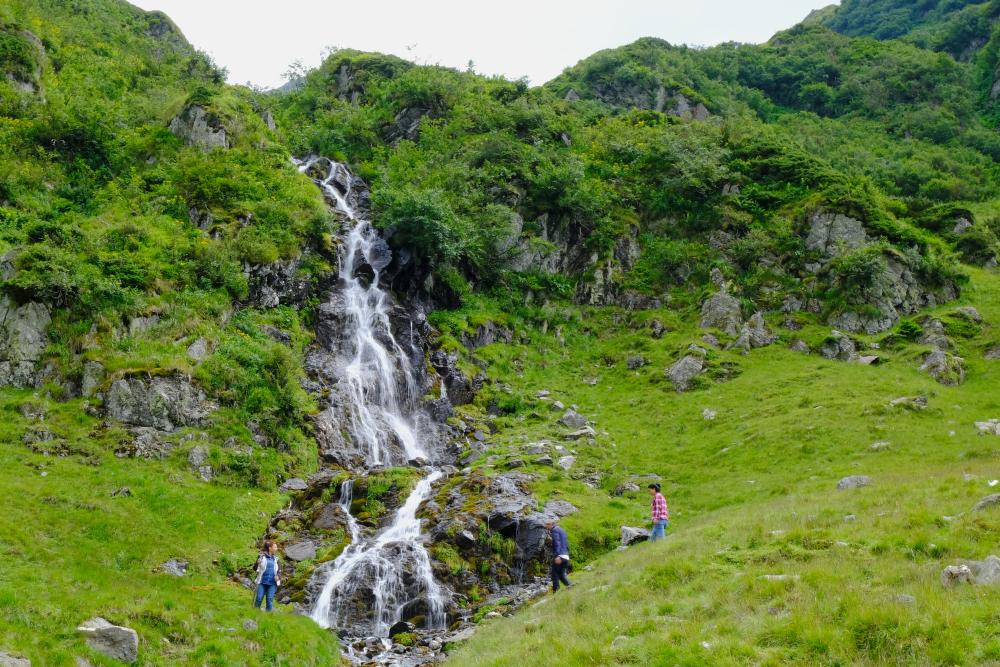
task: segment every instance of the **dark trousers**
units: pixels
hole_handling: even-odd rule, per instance
[[[560,580],[566,587],[571,586],[571,582],[567,579],[566,574],[568,567],[568,562],[563,558],[561,563],[556,563],[553,558],[551,573],[553,593],[558,591],[560,586]]]
[[[257,588],[254,605],[255,608],[260,608],[266,594],[266,611],[273,611],[273,599],[278,588],[276,584],[272,583],[273,584],[259,584]]]

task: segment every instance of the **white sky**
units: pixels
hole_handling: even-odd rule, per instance
[[[334,46],[394,54],[407,59],[464,69],[471,58],[478,73],[529,77],[533,85],[540,85],[597,50],[624,45],[644,36],[661,37],[671,43],[708,46],[731,40],[758,43],[802,20],[811,10],[837,0],[556,0],[509,0],[502,2],[443,0],[406,1],[400,0],[355,1],[311,0],[130,0],[144,9],[164,11],[177,23],[190,41],[230,70],[230,83],[251,82],[268,88],[280,85],[289,64],[300,59],[311,68],[319,64],[323,47]]]

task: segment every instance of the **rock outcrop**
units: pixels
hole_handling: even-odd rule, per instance
[[[724,287],[703,303],[699,327],[704,328],[717,328],[732,336],[737,336],[743,324],[740,303],[736,298],[728,294]]]
[[[963,358],[950,355],[942,349],[936,349],[929,353],[918,370],[926,371],[940,383],[946,386],[957,386],[965,380],[965,371],[962,365]]]
[[[29,302],[17,307],[6,295],[0,301],[0,386],[11,386],[21,389],[38,386],[41,381],[41,374],[35,368],[48,344],[48,327],[51,320],[48,307],[40,303]]]
[[[874,485],[875,483],[873,479],[864,475],[854,475],[843,478],[837,484],[837,490],[844,490],[860,488]]]
[[[199,105],[193,105],[183,110],[171,120],[168,129],[176,136],[190,146],[198,146],[204,150],[209,150],[216,147],[225,148],[229,147],[225,130],[222,126],[218,118]]]
[[[6,652],[0,651],[0,667],[31,667],[31,661],[26,658],[12,655]]]
[[[205,393],[192,384],[187,376],[179,374],[168,376],[155,376],[146,380],[135,377],[113,381],[104,401],[108,416],[124,424],[137,427],[146,427],[168,432],[180,427],[201,426],[206,424],[210,415],[217,407],[213,402],[207,401]]]
[[[83,623],[76,629],[85,634],[87,646],[93,650],[116,660],[130,664],[137,659],[139,641],[138,634],[132,629],[113,625],[104,619],[99,617]]]
[[[675,385],[677,393],[681,393],[690,389],[693,380],[699,376],[705,367],[705,360],[701,355],[695,354],[688,354],[676,362],[667,369],[665,373],[665,378]]]
[[[778,340],[778,335],[771,332],[767,327],[762,315],[758,312],[753,315],[744,325],[740,334],[733,343],[733,348],[739,348],[747,351],[758,348],[769,346]]]

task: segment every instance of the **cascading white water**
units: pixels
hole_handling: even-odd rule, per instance
[[[368,451],[370,465],[383,465],[391,463],[392,448],[391,435],[395,437],[408,459],[426,458],[426,454],[419,444],[410,415],[415,414],[416,386],[408,355],[392,337],[389,315],[392,302],[379,286],[379,262],[374,261],[374,250],[379,237],[368,221],[356,219],[355,212],[349,203],[352,178],[346,166],[331,161],[332,166],[328,175],[319,183],[335,202],[336,209],[355,222],[339,248],[339,275],[347,318],[343,339],[349,342],[351,361],[344,370],[349,391],[352,436]],[[361,264],[367,264],[375,275],[369,283],[357,274]],[[306,172],[320,157],[304,161],[293,160],[301,172]],[[391,341],[391,352],[384,344]]]
[[[392,624],[400,620],[400,613],[405,603],[421,595],[426,599],[426,627],[431,628],[443,628],[445,623],[444,603],[439,586],[434,580],[428,555],[420,541],[420,520],[415,517],[417,507],[432,493],[432,483],[443,474],[436,470],[420,481],[398,512],[391,527],[370,542],[358,543],[356,539],[356,527],[351,518],[352,537],[356,540],[329,567],[329,576],[311,614],[311,618],[324,628],[336,626],[345,619],[359,587],[368,585],[374,600],[373,632],[375,636],[386,636]],[[391,558],[404,550],[409,552],[412,568],[411,574],[419,591],[416,596],[407,594],[404,569]],[[348,509],[351,501],[349,490],[345,493],[342,486],[340,505]]]
[[[379,273],[387,263],[385,245],[364,215],[358,215],[351,205],[353,177],[346,166],[331,161],[320,164],[319,168],[331,167],[329,173],[317,180],[334,208],[350,221],[339,241],[339,300],[344,314],[338,358],[344,362],[337,366],[348,415],[340,420],[354,443],[366,452],[365,461],[370,468],[398,462],[400,448],[408,459],[428,458],[416,435],[417,387],[409,355],[393,338],[389,315],[394,305],[390,296],[379,287]],[[354,488],[351,480],[342,484],[338,503],[346,514],[352,543],[333,561],[320,566],[313,575],[313,581],[325,581],[312,609],[311,618],[324,628],[358,625],[376,636],[386,637],[392,624],[400,620],[406,605],[419,604],[427,628],[438,629],[446,627],[445,600],[433,575],[429,556],[420,539],[420,522],[416,517],[417,506],[432,495],[432,483],[443,475],[435,470],[421,480],[395,516],[391,527],[368,539],[349,512]],[[304,174],[323,157],[294,162]],[[364,598],[365,611],[359,614],[358,598]],[[409,344],[414,340],[411,320]]]

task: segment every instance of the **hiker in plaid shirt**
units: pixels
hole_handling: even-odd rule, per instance
[[[660,492],[660,484],[656,483],[651,483],[648,487],[649,494],[653,497],[651,508],[653,528],[651,535],[651,541],[656,541],[665,538],[665,530],[669,523],[669,515],[667,505],[664,497]]]

